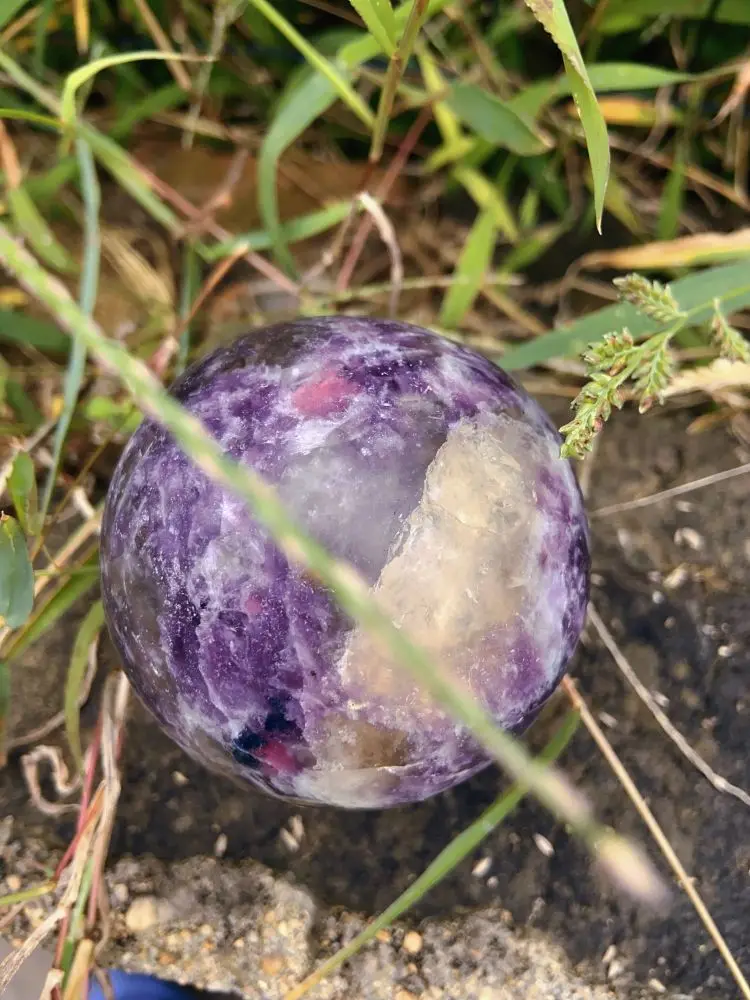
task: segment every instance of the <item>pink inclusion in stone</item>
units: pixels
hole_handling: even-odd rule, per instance
[[[588,531],[581,495],[569,463],[559,458],[560,439],[544,412],[508,375],[481,355],[415,326],[390,321],[326,317],[257,329],[194,364],[170,389],[175,398],[206,426],[232,458],[251,467],[273,485],[281,502],[306,532],[357,569],[394,622],[467,687],[502,728],[517,733],[526,729],[557,685],[578,642],[587,604],[589,565]],[[291,564],[241,500],[209,479],[184,454],[167,431],[145,419],[123,451],[108,493],[101,539],[102,590],[109,630],[137,694],[172,738],[206,766],[288,799],[353,808],[380,808],[424,799],[461,782],[490,763],[484,752],[368,634],[349,619],[326,589],[296,564]]]

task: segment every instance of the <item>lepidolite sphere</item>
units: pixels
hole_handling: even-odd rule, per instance
[[[301,320],[252,332],[194,365],[171,389],[176,398],[208,428],[231,457],[252,467],[275,486],[281,501],[308,533],[358,569],[393,620],[467,686],[504,728],[518,733],[531,722],[562,676],[583,626],[588,590],[588,535],[582,499],[570,465],[559,457],[559,437],[539,405],[488,359],[417,327],[378,319],[322,318]],[[108,626],[136,692],[173,739],[202,763],[288,798],[353,808],[390,806],[420,800],[463,781],[488,763],[487,755],[376,641],[347,617],[321,583],[285,557],[239,498],[208,479],[159,425],[145,420],[127,444],[109,489],[101,541],[102,584]]]

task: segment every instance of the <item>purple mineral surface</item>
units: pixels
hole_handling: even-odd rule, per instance
[[[581,496],[570,465],[559,457],[559,437],[539,405],[488,359],[417,327],[395,322],[338,317],[304,319],[252,332],[193,365],[172,387],[173,395],[210,430],[228,454],[262,474],[306,531],[359,570],[391,618],[467,686],[501,726],[515,733],[527,727],[560,680],[583,626],[588,593],[588,530]],[[407,670],[340,610],[329,591],[283,555],[241,500],[206,477],[158,424],[145,420],[126,446],[109,489],[101,541],[102,586],[109,630],[137,694],[175,741],[209,768],[238,777],[285,798],[351,808],[379,808],[420,800],[462,782],[489,762],[472,737],[424,693]]]

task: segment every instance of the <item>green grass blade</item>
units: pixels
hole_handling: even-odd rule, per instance
[[[369,32],[375,37],[383,51],[391,57],[396,49],[396,23],[389,0],[350,0],[351,5],[356,11],[364,22]]]
[[[141,172],[137,168],[126,152],[115,142],[87,125],[80,123],[77,134],[88,142],[97,158],[127,192],[150,214],[153,219],[163,225],[171,232],[177,232],[180,228],[179,218],[161,199],[156,196]]]
[[[146,97],[125,109],[118,117],[108,133],[112,139],[121,139],[127,136],[134,127],[144,120],[152,116],[174,108],[185,102],[186,96],[184,91],[178,83],[172,83],[148,93]]]
[[[637,29],[643,25],[652,22],[656,16],[667,18],[687,18],[700,21],[710,15],[714,21],[727,24],[750,26],[750,4],[745,0],[718,0],[718,4],[711,0],[658,0],[658,6],[651,0],[614,0],[605,12],[597,29],[604,34],[618,34]]]
[[[689,162],[690,140],[689,136],[684,133],[676,139],[674,159],[672,168],[665,181],[659,208],[659,212],[656,228],[656,238],[661,241],[673,240],[679,232],[679,225],[685,194],[685,168]]]
[[[15,636],[6,653],[6,662],[11,663],[19,657],[59,620],[62,615],[81,597],[87,593],[98,581],[98,555],[93,555],[86,562],[80,571],[74,573],[59,587],[45,598],[35,613]]]
[[[258,162],[258,195],[260,212],[278,263],[290,274],[296,274],[296,267],[281,225],[276,187],[278,164],[283,153],[312,122],[329,107],[335,98],[331,83],[327,78],[317,75],[297,88],[284,102],[280,111],[272,121],[264,139]]]
[[[300,984],[285,996],[283,1000],[298,1000],[316,985],[333,973],[375,938],[379,932],[389,926],[424,897],[436,885],[448,875],[486,839],[511,813],[520,804],[526,793],[524,789],[516,785],[503,794],[445,848],[440,853],[418,878],[359,934],[327,960]],[[541,763],[550,764],[557,760],[572,738],[577,728],[579,719],[577,713],[570,711],[549,742],[537,757]]]
[[[377,114],[372,133],[372,139],[369,157],[371,162],[379,162],[384,148],[387,131],[394,105],[396,94],[404,72],[416,43],[419,32],[426,16],[427,0],[412,0],[411,10],[395,52],[391,56],[379,99]]]
[[[80,87],[90,80],[102,70],[134,62],[154,60],[163,61],[203,61],[202,57],[172,53],[165,53],[148,50],[126,53],[121,53],[100,58],[89,63],[70,73],[64,83],[60,101],[60,117],[64,127],[70,127],[76,116],[76,94]]]
[[[597,223],[600,232],[606,190],[609,177],[610,163],[609,143],[606,124],[602,115],[565,7],[564,0],[525,0],[527,5],[560,49],[573,96],[576,102],[586,139],[594,184],[594,195]]]
[[[596,93],[627,92],[656,89],[665,86],[691,82],[701,79],[699,75],[636,63],[611,62],[594,64],[587,67],[590,82]],[[555,78],[531,84],[508,100],[507,106],[530,119],[536,118],[544,107],[550,103],[572,94],[570,79],[565,73]]]
[[[279,225],[279,232],[285,244],[292,244],[323,233],[344,221],[348,216],[352,207],[352,200],[334,202],[326,208],[295,218]],[[201,255],[205,261],[212,262],[234,253],[244,247],[250,250],[259,251],[273,248],[271,234],[265,229],[237,235],[228,240],[211,245],[200,244]]]
[[[14,412],[28,431],[34,430],[43,423],[43,417],[23,387],[15,379],[8,379],[5,388],[6,403]]]
[[[520,156],[531,156],[540,154],[550,149],[550,144],[519,114],[498,98],[478,86],[460,83],[454,84],[446,98],[446,102],[465,124],[481,137],[495,146],[508,149]]]
[[[656,323],[627,303],[620,303],[597,311],[510,350],[497,361],[508,370],[529,368],[555,357],[578,355],[605,334],[627,328],[634,338],[642,338],[661,329]],[[712,268],[675,280],[670,286],[681,308],[689,314],[690,323],[696,325],[710,321],[714,313],[714,298],[718,299],[725,315],[750,306],[750,267],[744,262]]]
[[[38,504],[36,474],[33,461],[27,452],[19,452],[14,461],[8,481],[8,487],[15,509],[18,520],[27,536],[34,536],[38,530]]]
[[[374,123],[374,114],[351,85],[346,75],[339,70],[332,62],[320,54],[316,48],[304,38],[268,0],[249,0],[250,4],[270,22],[303,56],[309,64],[313,68],[327,80],[335,92],[356,116],[370,129]]]
[[[15,224],[18,230],[26,239],[43,261],[58,272],[67,273],[75,272],[77,264],[58,240],[37,208],[25,187],[20,186],[15,188],[9,188],[7,192],[8,205]]]
[[[486,208],[477,217],[473,225],[453,275],[461,280],[451,286],[444,298],[439,316],[439,325],[446,329],[454,329],[460,325],[465,314],[472,306],[490,264],[497,239],[498,227],[495,214]]]
[[[61,123],[56,119],[49,116],[19,108],[12,108],[4,107],[0,109],[0,118],[6,119],[21,120],[57,131],[61,129]]]
[[[378,638],[384,650],[406,669],[425,692],[462,724],[500,765],[581,837],[621,886],[629,888],[642,899],[655,902],[663,898],[663,884],[640,851],[598,824],[588,806],[562,775],[547,768],[534,759],[517,739],[496,725],[483,707],[443,665],[434,663],[431,657],[394,623],[371,594],[369,586],[350,564],[337,560],[322,545],[305,533],[280,502],[276,490],[252,468],[230,458],[198,419],[169,394],[151,372],[120,343],[106,337],[98,325],[82,311],[59,282],[53,280],[4,227],[0,226],[0,260],[21,285],[32,292],[73,336],[82,341],[98,362],[117,374],[141,409],[171,433],[177,445],[203,473],[242,499],[288,560],[312,573],[329,590],[343,611],[369,634]]]
[[[79,164],[81,189],[84,203],[84,248],[80,282],[79,299],[82,311],[89,316],[92,312],[97,298],[101,251],[99,225],[99,215],[101,200],[96,168],[90,146],[84,139],[77,139],[76,150]],[[54,489],[65,440],[72,420],[85,372],[86,358],[86,348],[82,342],[74,339],[65,376],[63,395],[63,407],[56,426],[52,454],[52,460],[42,497],[40,516],[43,524]]]
[[[182,272],[180,290],[179,310],[180,320],[183,325],[179,340],[179,344],[175,360],[175,377],[180,376],[187,366],[192,332],[191,315],[201,285],[201,268],[195,246],[187,243],[183,248],[182,259]]]
[[[294,78],[294,86],[281,98],[261,148],[258,166],[258,200],[261,217],[270,237],[277,262],[289,272],[295,274],[295,266],[281,228],[276,187],[276,177],[279,159],[283,153],[313,121],[327,110],[336,99],[336,91],[327,77],[317,73],[311,77],[300,75]],[[381,51],[378,41],[373,35],[362,35],[343,44],[335,55],[335,64],[352,73],[363,63],[377,56]],[[412,10],[412,0],[407,0],[394,13],[397,29],[402,31]],[[451,0],[430,0],[427,9],[427,17],[439,13]],[[0,53],[0,66],[4,62]],[[19,71],[13,66],[14,73]]]
[[[66,676],[64,703],[65,726],[68,743],[79,771],[83,770],[83,756],[81,744],[79,698],[82,684],[87,669],[89,649],[104,624],[104,614],[102,602],[98,600],[91,607],[82,622],[77,632]]]
[[[25,4],[28,0],[4,0],[0,13],[0,28],[2,28],[12,20],[15,15]]]
[[[517,223],[514,217],[510,206],[498,186],[494,184],[482,173],[469,167],[458,166],[453,169],[453,176],[463,185],[479,207],[491,213],[499,230],[505,235],[509,242],[516,243],[520,236]]]
[[[19,522],[13,517],[0,515],[0,621],[10,628],[18,628],[27,621],[32,612],[34,600],[34,575],[25,536]]]
[[[70,340],[51,323],[22,313],[20,311],[0,309],[0,341],[30,346],[42,351],[46,351],[56,354],[67,354],[70,349]]]

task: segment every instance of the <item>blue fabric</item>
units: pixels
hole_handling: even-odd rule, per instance
[[[184,987],[143,975],[129,974],[119,971],[112,971],[109,976],[114,994],[115,1000],[195,1000],[196,995],[194,991]],[[89,1000],[105,1000],[104,994],[98,984],[93,979],[89,992]]]

